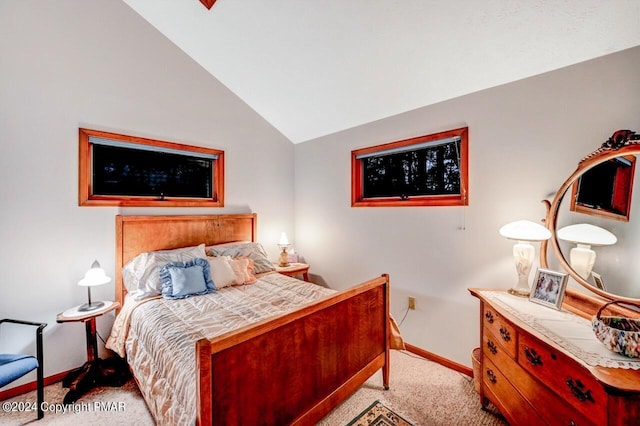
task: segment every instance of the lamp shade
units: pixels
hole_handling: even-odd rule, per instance
[[[540,224],[526,220],[519,220],[507,224],[501,227],[499,231],[500,235],[509,239],[521,241],[541,241],[548,240],[551,236],[550,230]]]
[[[97,260],[92,264],[90,269],[85,273],[84,278],[79,281],[77,285],[84,286],[93,286],[102,285],[110,282],[111,278],[106,275],[105,271],[101,267]]]
[[[566,226],[558,230],[557,235],[558,239],[574,243],[578,245],[570,250],[570,265],[584,280],[588,279],[596,260],[596,253],[590,246],[602,246],[615,244],[617,240],[616,236],[610,232],[600,227],[584,223]]]
[[[279,244],[279,245],[284,246],[289,245],[289,241],[285,232],[282,232],[280,237]]]
[[[578,244],[583,244],[593,246],[598,246],[611,245],[617,243],[617,237],[609,231],[600,227],[584,223],[566,226],[558,230],[557,235],[558,239]]]

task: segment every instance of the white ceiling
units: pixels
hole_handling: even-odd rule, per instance
[[[210,11],[197,0],[122,0],[131,7],[294,143],[305,141],[466,94],[520,79],[635,46],[640,45],[640,0],[283,0],[218,0]]]

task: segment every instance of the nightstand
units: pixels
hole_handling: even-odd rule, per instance
[[[73,403],[89,390],[95,387],[104,385],[119,386],[125,382],[124,377],[119,380],[115,378],[115,385],[113,376],[115,372],[122,373],[120,368],[114,365],[112,361],[100,359],[98,355],[96,324],[96,318],[121,307],[120,303],[105,301],[103,307],[89,311],[79,311],[77,306],[69,309],[57,315],[56,321],[60,323],[73,322],[84,322],[86,330],[87,360],[83,366],[72,371],[63,379],[62,386],[70,389],[63,400],[65,404]],[[127,367],[124,376],[129,374]]]
[[[274,265],[276,272],[289,276],[294,277],[298,275],[302,275],[304,281],[310,282],[308,272],[311,265],[304,263],[290,263],[289,266],[283,267],[279,266],[276,262]]]

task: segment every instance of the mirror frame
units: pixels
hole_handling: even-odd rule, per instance
[[[616,295],[600,289],[591,284],[576,273],[562,253],[556,234],[558,211],[565,195],[571,196],[569,191],[582,174],[599,164],[621,155],[633,155],[640,154],[640,134],[629,130],[618,130],[599,148],[581,160],[576,169],[558,190],[552,202],[545,200],[543,202],[547,208],[545,223],[551,234],[551,238],[547,241],[542,242],[540,248],[540,263],[542,268],[550,268],[547,261],[548,249],[548,244],[551,244],[558,260],[562,266],[576,282],[588,290],[606,299],[632,303],[639,303],[640,299]]]

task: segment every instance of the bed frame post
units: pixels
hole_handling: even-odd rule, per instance
[[[386,315],[385,328],[386,326],[385,335],[387,336],[386,340],[385,355],[385,363],[382,370],[383,378],[383,385],[385,390],[389,390],[390,386],[390,340],[391,336],[390,323],[390,278],[389,274],[381,274],[385,279],[385,317]]]
[[[122,274],[123,262],[124,237],[123,230],[123,217],[120,215],[116,215],[115,221],[116,225],[116,247],[115,270],[115,300],[119,302],[121,307],[124,305],[124,301],[126,290],[124,287]],[[116,312],[119,313],[121,308],[118,308]]]
[[[212,403],[211,398],[203,398],[202,395],[212,395],[212,390],[211,347],[206,339],[196,341],[196,370],[198,379],[196,396],[197,398],[197,414],[196,425],[212,425]]]

